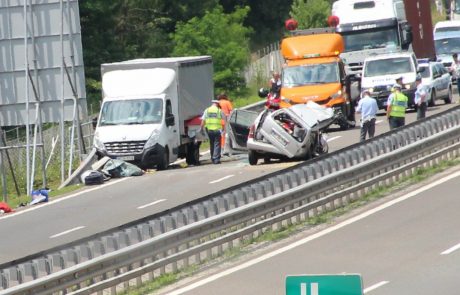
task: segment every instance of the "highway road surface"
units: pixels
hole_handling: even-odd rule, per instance
[[[289,275],[328,274],[361,274],[363,282],[364,294],[381,295],[406,295],[459,294],[460,270],[460,198],[458,192],[460,177],[460,168],[455,168],[434,180],[428,181],[422,186],[390,197],[385,201],[368,208],[315,232],[306,232],[261,252],[262,254],[245,257],[239,262],[216,271],[207,271],[205,276],[162,294],[177,295],[182,294],[219,295],[245,295],[253,294],[276,295],[285,294],[285,278]]]
[[[257,178],[296,164],[296,162],[260,164],[256,166],[249,166],[246,154],[224,158],[222,165],[212,165],[208,160],[203,161],[203,165],[195,167],[181,168],[174,167],[170,169],[138,177],[111,180],[103,185],[87,187],[82,190],[42,205],[38,205],[15,213],[0,217],[0,236],[9,238],[2,238],[0,245],[0,264],[14,260],[98,233],[124,224],[174,207],[189,201],[211,194],[252,179]],[[341,132],[334,130],[328,134],[330,147],[330,151],[338,150],[359,141],[359,127],[350,130]],[[380,134],[389,130],[385,115],[381,113],[377,121],[376,134]],[[427,115],[431,115],[452,107],[457,104],[444,105],[440,104],[428,110]],[[407,119],[407,123],[415,120],[415,112],[409,112]]]

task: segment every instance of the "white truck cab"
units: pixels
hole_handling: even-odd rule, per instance
[[[460,20],[454,21],[442,21],[437,23],[433,31],[435,44],[436,55],[437,61],[442,62],[445,67],[450,67],[453,60],[452,55],[455,53],[460,53]]]
[[[418,70],[418,62],[413,52],[402,52],[400,53],[394,53],[369,57],[365,59],[364,64],[361,81],[362,90],[366,89],[370,91],[371,97],[374,97],[377,101],[379,109],[386,109],[387,105],[386,105],[388,97],[391,93],[393,85],[396,83],[396,79],[402,77],[403,86],[401,91],[409,98],[408,107],[414,107],[414,96],[416,89],[415,82]]]

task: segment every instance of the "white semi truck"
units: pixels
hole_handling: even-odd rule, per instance
[[[199,164],[199,144],[204,139],[198,131],[200,127],[201,117],[204,111],[211,103],[213,96],[213,65],[211,56],[201,56],[197,57],[185,57],[140,59],[114,63],[101,64],[103,101],[94,136],[94,144],[100,156],[107,156],[135,163],[144,168],[156,167],[161,170],[167,168],[169,164],[179,158],[186,158],[188,164]]]
[[[333,3],[332,10],[332,15],[329,19],[329,24],[336,27],[337,32],[343,36],[345,44],[345,49],[341,56],[346,65],[346,71],[348,75],[360,74],[363,66],[364,59],[369,56],[404,50],[407,50],[412,40],[411,29],[407,22],[405,8],[403,0],[338,0]]]

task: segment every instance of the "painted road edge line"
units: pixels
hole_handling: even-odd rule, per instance
[[[33,207],[29,208],[19,211],[7,214],[6,216],[2,216],[1,215],[0,220],[4,219],[11,218],[39,209],[47,207],[58,203],[81,195],[85,193],[101,189],[102,188],[124,181],[130,178],[131,177],[125,177],[117,180],[113,180],[106,183],[93,188],[87,189],[84,190],[64,197],[53,200],[47,203],[40,203],[36,205],[33,205]]]
[[[164,201],[166,201],[166,199],[161,199],[150,203],[137,207],[137,209],[143,209],[154,205],[160,203]]]
[[[441,255],[446,255],[450,254],[455,251],[459,249],[460,249],[460,243],[442,252]]]
[[[394,205],[413,197],[423,192],[450,180],[460,176],[460,171],[456,172],[413,191],[398,198],[389,201],[375,208],[369,210],[342,222],[332,226],[286,246],[251,260],[245,262],[239,265],[215,274],[184,287],[168,293],[168,295],[178,295],[187,292],[211,282],[236,272],[254,265],[291,250],[316,239],[354,223]]]
[[[81,229],[85,228],[85,226],[79,226],[74,228],[73,228],[62,232],[54,235],[50,236],[50,239],[56,238],[70,233]]]
[[[217,183],[227,179],[236,176],[232,174],[233,175],[228,175],[219,179],[209,182],[211,184]]]
[[[369,287],[364,289],[363,292],[365,294],[370,292],[389,283],[389,281],[382,281]]]

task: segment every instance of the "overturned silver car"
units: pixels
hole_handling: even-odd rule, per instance
[[[265,110],[259,114],[249,111],[237,110],[232,113],[228,121],[226,148],[225,151],[230,152],[237,150],[247,150],[250,165],[256,165],[259,159],[263,159],[267,162],[274,158],[278,159],[283,158],[309,159],[315,156],[328,152],[328,145],[323,131],[336,120],[333,110],[319,105],[313,102],[309,102],[306,104],[295,105],[289,108],[280,109],[275,111]]]

